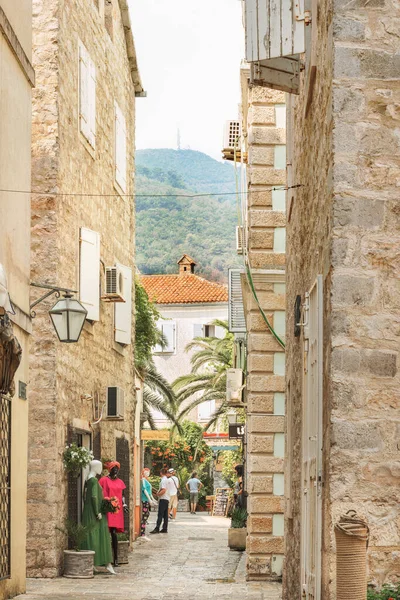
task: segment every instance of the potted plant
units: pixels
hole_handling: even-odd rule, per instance
[[[228,545],[231,549],[238,550],[246,550],[246,546],[247,526],[246,528],[248,514],[246,510],[240,507],[235,507],[232,513],[231,522],[231,526],[228,530]]]
[[[78,477],[81,472],[81,470],[88,466],[93,459],[93,455],[92,451],[84,447],[80,447],[75,443],[71,443],[65,447],[63,455],[63,460],[64,466],[67,472],[71,473]]]
[[[63,576],[69,578],[75,578],[84,579],[93,578],[94,566],[94,558],[95,552],[91,550],[80,550],[81,545],[89,532],[91,528],[85,525],[79,524],[67,519],[64,528],[57,528],[62,532],[68,536],[69,545],[71,549],[64,550],[64,569]]]
[[[128,561],[129,543],[129,536],[125,533],[119,533],[117,534],[118,544],[118,560],[119,564],[128,564],[129,560]]]

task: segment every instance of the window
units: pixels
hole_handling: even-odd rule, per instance
[[[79,42],[79,111],[80,131],[92,147],[95,148],[95,132],[96,110],[96,72],[94,63],[90,57],[84,45]]]
[[[159,328],[163,335],[165,339],[166,344],[163,348],[161,345],[156,345],[154,352],[158,353],[174,353],[176,349],[176,324],[173,322],[163,322],[159,324]]]
[[[275,211],[284,212],[286,209],[286,192],[283,188],[282,190],[278,189],[273,189],[272,192],[272,210]]]
[[[206,324],[205,326],[204,324],[204,337],[210,338],[211,337],[215,337],[215,326]]]
[[[124,115],[116,102],[115,103],[115,179],[123,192],[126,192],[126,173],[127,167],[126,144],[126,124]]]
[[[286,105],[284,104],[276,104],[275,107],[275,125],[277,128],[286,129]]]
[[[80,230],[80,270],[79,297],[82,304],[87,309],[88,313],[86,319],[94,321],[98,321],[100,317],[100,234],[89,229],[82,227]]]
[[[215,411],[215,402],[216,401],[212,400],[203,403],[198,406],[198,419],[201,421],[209,420],[212,416]]]
[[[114,338],[116,342],[127,345],[132,343],[132,269],[123,265],[118,265],[124,278],[123,286],[125,302],[116,302],[115,305],[114,321],[115,333]]]
[[[274,234],[273,251],[276,253],[284,253],[286,248],[286,228],[284,227],[276,227],[274,230]]]
[[[275,145],[274,150],[274,168],[277,169],[286,169],[286,146],[284,145]]]

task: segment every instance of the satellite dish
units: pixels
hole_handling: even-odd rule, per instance
[[[15,314],[15,312],[10,301],[8,290],[7,279],[5,270],[3,265],[0,262],[0,308],[4,308],[7,313]]]

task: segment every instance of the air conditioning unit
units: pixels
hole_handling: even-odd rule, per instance
[[[106,400],[107,414],[107,418],[115,418],[124,419],[124,390],[119,387],[112,386],[106,388]]]
[[[117,266],[110,266],[105,268],[106,281],[105,284],[105,293],[102,297],[102,300],[109,302],[125,302],[125,295],[124,284],[125,280],[123,272],[120,266],[116,265]]]
[[[242,403],[243,379],[243,369],[232,368],[227,370],[226,393],[228,405],[236,405]]]
[[[224,149],[234,149],[241,150],[241,143],[240,139],[241,133],[240,121],[227,121],[225,125],[224,132]]]
[[[236,226],[236,246],[237,254],[242,255],[244,251],[244,227],[242,226]]]

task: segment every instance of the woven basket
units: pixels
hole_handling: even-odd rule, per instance
[[[350,511],[345,515],[343,515],[335,526],[336,550],[336,600],[366,600],[367,591],[366,555],[369,537],[369,529],[366,523],[362,519],[358,518],[354,511]]]

